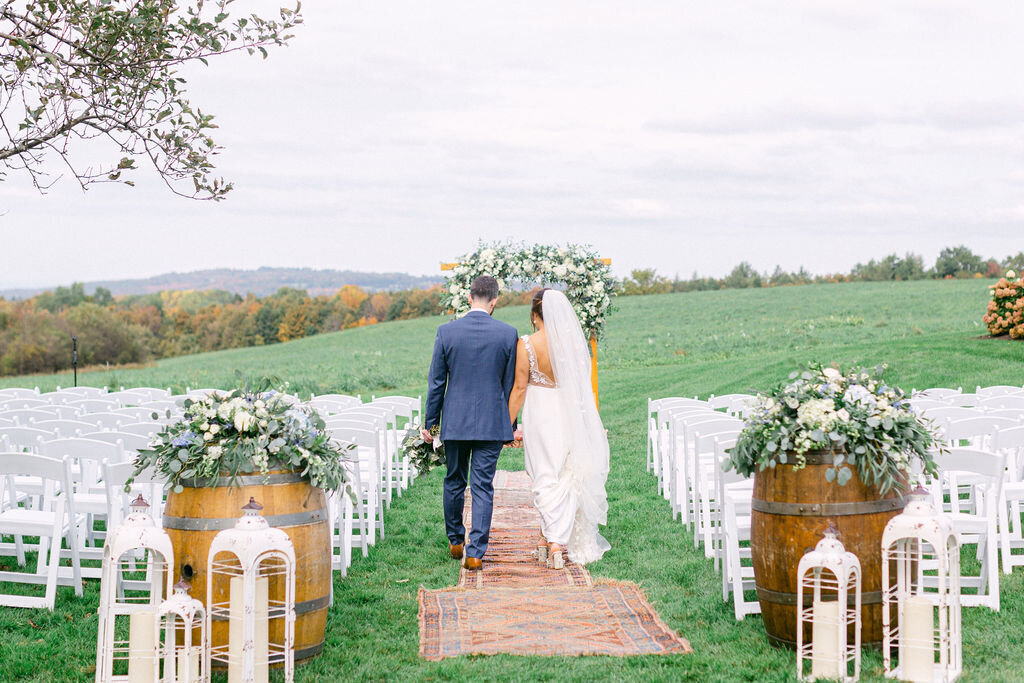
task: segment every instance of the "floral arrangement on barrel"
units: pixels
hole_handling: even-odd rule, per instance
[[[1008,334],[1012,339],[1019,339],[1024,338],[1024,278],[1017,278],[1015,271],[1011,270],[996,283],[990,286],[991,292],[991,299],[987,306],[987,312],[982,318],[991,336],[1000,336]]]
[[[229,392],[212,392],[201,398],[184,400],[185,414],[179,422],[170,425],[156,435],[151,449],[140,449],[136,463],[135,476],[148,468],[166,477],[166,488],[181,494],[185,485],[200,486],[226,476],[231,487],[242,474],[267,474],[275,469],[296,471],[314,486],[328,490],[347,489],[348,483],[344,461],[352,446],[342,446],[331,440],[321,417],[316,410],[286,392],[286,385],[273,385],[269,379],[255,389],[247,383],[245,387]]]
[[[844,485],[851,479],[854,468],[862,481],[869,486],[877,486],[883,495],[891,490],[905,491],[916,473],[935,474],[937,469],[930,450],[942,444],[931,424],[915,413],[902,390],[883,380],[884,366],[869,370],[856,368],[844,373],[834,367],[813,366],[793,372],[787,381],[768,393],[758,395],[735,445],[723,467],[747,475],[783,464],[793,464],[798,470],[806,464],[805,454],[813,450],[833,451],[833,464],[825,473],[826,480]]]

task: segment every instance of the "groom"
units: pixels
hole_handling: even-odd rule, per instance
[[[514,382],[518,335],[515,327],[491,318],[498,296],[498,282],[491,276],[480,276],[473,281],[470,291],[471,310],[463,317],[440,326],[437,332],[429,375],[423,434],[424,440],[431,441],[430,428],[441,423],[440,437],[445,447],[447,469],[443,498],[446,530],[452,559],[465,559],[464,568],[479,571],[487,548],[492,515],[494,475],[502,445],[513,440],[513,431],[509,415],[508,401]],[[472,499],[472,525],[466,549],[463,510],[467,477],[470,484]]]

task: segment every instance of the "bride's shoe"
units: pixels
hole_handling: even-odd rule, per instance
[[[565,550],[561,545],[554,543],[550,543],[548,546],[547,567],[551,569],[560,570],[564,569],[564,560]]]
[[[537,542],[536,551],[535,553],[539,563],[546,564],[548,557],[548,542],[542,533]]]

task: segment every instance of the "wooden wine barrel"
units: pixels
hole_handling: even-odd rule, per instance
[[[799,561],[806,551],[814,548],[830,523],[834,524],[847,551],[854,553],[861,563],[862,619],[862,643],[879,645],[882,639],[881,618],[881,539],[887,521],[902,511],[907,501],[897,492],[892,490],[882,497],[877,488],[864,485],[854,468],[852,478],[844,485],[826,481],[825,472],[833,463],[833,452],[819,451],[805,454],[807,466],[797,471],[792,463],[756,472],[752,502],[751,549],[756,586],[765,628],[772,644],[796,648],[796,606],[798,583],[797,569]],[[811,642],[810,628],[804,632],[804,642]]]
[[[164,511],[163,525],[173,544],[175,553],[174,581],[183,577],[192,584],[191,595],[207,605],[207,562],[210,545],[218,532],[235,525],[242,514],[242,508],[252,497],[263,506],[262,515],[270,526],[286,531],[293,544],[296,557],[296,577],[295,592],[296,612],[294,654],[296,662],[317,656],[323,650],[332,576],[331,545],[326,496],[322,490],[312,486],[295,471],[274,471],[266,477],[260,474],[240,475],[234,488],[228,487],[228,477],[221,477],[216,482],[189,480],[182,493],[169,493]],[[227,644],[228,621],[214,619],[210,635],[212,646]],[[283,599],[284,583],[272,576],[269,587],[271,601]],[[271,621],[270,641],[283,642],[281,619]],[[215,582],[215,601],[226,600],[226,587],[223,595]]]

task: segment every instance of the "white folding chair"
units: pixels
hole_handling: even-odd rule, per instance
[[[693,432],[691,442],[694,447],[689,461],[692,467],[690,507],[694,510],[694,528],[695,548],[699,542],[704,542],[705,557],[715,558],[715,550],[712,538],[714,531],[714,517],[713,508],[716,504],[715,475],[715,440],[736,438],[744,425],[736,418],[724,417],[720,419],[698,423],[692,426]]]
[[[999,536],[998,531],[999,507],[1001,503],[1006,455],[971,448],[953,447],[947,452],[934,455],[939,472],[937,479],[930,486],[934,505],[939,509],[945,509],[944,495],[951,497],[946,513],[952,521],[961,544],[977,544],[976,555],[981,565],[979,576],[961,576],[961,588],[975,588],[977,593],[962,594],[960,599],[963,606],[986,606],[996,612],[1000,609],[998,557]],[[965,513],[956,499],[960,496],[960,478],[964,475],[970,477],[975,498],[972,510]]]
[[[364,404],[357,408],[349,409],[338,413],[331,417],[343,417],[364,416],[376,418],[381,421],[380,432],[380,447],[382,486],[382,494],[385,506],[390,509],[393,494],[396,490],[401,496],[401,488],[398,484],[401,476],[396,476],[400,469],[398,465],[400,461],[400,438],[396,432],[395,425],[395,412],[392,406],[372,406],[368,404]]]
[[[948,408],[952,407],[945,401],[938,398],[922,398],[914,397],[908,400],[910,405],[915,412],[920,413],[933,409]]]
[[[106,530],[96,529],[97,522],[105,522],[110,510],[106,489],[100,479],[100,475],[104,460],[113,463],[126,461],[124,450],[120,443],[113,444],[86,438],[77,437],[56,439],[42,443],[42,454],[55,459],[67,458],[71,463],[72,481],[74,488],[70,490],[77,514],[85,516],[85,528],[79,533],[79,555],[81,560],[102,560],[102,543],[98,546],[94,545],[106,537]],[[93,579],[101,576],[101,567],[82,567],[82,574]]]
[[[1024,509],[1024,425],[997,430],[992,437],[992,450],[1006,456],[1006,480],[1003,486],[1003,500],[1000,505],[1000,538],[1002,567],[1005,574],[1010,574],[1015,566],[1024,566],[1024,554],[1014,554],[1013,549],[1024,549],[1024,531],[1022,531],[1022,509]]]
[[[687,489],[688,483],[684,478],[681,482],[676,481],[676,463],[678,440],[676,431],[678,422],[688,416],[722,416],[705,404],[698,402],[685,402],[658,406],[653,418],[653,424],[649,426],[649,430],[653,430],[654,446],[654,467],[660,494],[670,502],[674,520],[682,511],[682,523],[688,527],[690,521],[688,508],[680,503],[677,488]]]
[[[760,614],[760,604],[757,598],[746,599],[746,593],[756,590],[749,543],[751,522],[752,480],[732,471],[728,472],[722,471],[721,465],[728,456],[727,451],[735,445],[735,439],[719,440],[715,447],[715,459],[718,464],[717,478],[721,515],[721,540],[723,556],[722,569],[723,600],[728,601],[731,592],[736,620],[743,620],[746,614]]]
[[[941,429],[945,423],[951,420],[957,420],[983,416],[985,412],[975,408],[951,406],[942,406],[944,407],[928,408],[921,411],[921,416],[926,419],[934,421]]]
[[[977,407],[985,398],[972,393],[968,394],[964,393],[954,394],[944,397],[944,399],[950,406],[971,407]]]
[[[8,411],[9,410],[43,408],[52,405],[50,401],[38,398],[12,398],[8,399],[0,399],[0,410]]]
[[[384,538],[384,512],[380,473],[382,458],[379,433],[375,427],[356,419],[351,421],[337,420],[325,426],[332,439],[343,445],[353,444],[357,447],[350,453],[355,459],[343,461],[345,466],[354,479],[358,474],[359,488],[356,492],[357,500],[351,513],[358,515],[360,534],[353,538],[353,542],[361,547],[365,557],[368,553],[368,547],[375,545],[377,534]],[[348,510],[339,510],[339,520]],[[337,502],[343,503],[342,497],[338,497]]]
[[[665,420],[659,418],[658,414],[661,409],[676,406],[689,405],[699,407],[709,407],[706,403],[696,398],[678,397],[666,397],[659,399],[647,398],[648,442],[648,471],[653,471],[657,473],[657,469],[653,451],[654,447],[660,444],[662,440],[667,439],[667,435],[661,433],[661,428],[666,427]],[[659,477],[659,491],[663,488]]]
[[[112,444],[120,444],[124,451],[124,458],[127,460],[133,460],[137,455],[139,450],[147,448],[151,445],[151,437],[145,435],[128,432],[114,431],[95,431],[95,427],[93,431],[86,432],[82,432],[78,435],[84,438],[101,441]]]
[[[17,426],[0,428],[0,449],[6,451],[39,452],[39,444],[43,441],[52,439],[53,435],[50,431],[37,429],[31,427]]]
[[[98,429],[109,430],[119,430],[122,425],[133,422],[137,422],[137,420],[131,416],[110,412],[85,413],[80,419],[94,423]]]
[[[0,582],[43,584],[45,588],[43,597],[4,593],[0,594],[0,605],[12,607],[44,608],[53,611],[57,585],[72,585],[77,596],[83,596],[81,568],[78,552],[79,544],[76,532],[77,520],[72,497],[57,491],[68,492],[72,489],[69,459],[55,460],[45,456],[15,452],[0,453],[0,488],[5,489],[0,499],[17,500],[19,497],[15,481],[33,479],[44,492],[38,506],[30,507],[23,503],[0,509],[0,535],[14,535],[19,565],[25,565],[24,547],[19,539],[26,536],[35,536],[40,538],[36,573],[0,571]],[[70,576],[62,576],[60,569],[61,541],[67,537],[68,553],[71,562]]]
[[[397,456],[397,460],[401,469],[400,476],[400,482],[403,489],[407,488],[416,475],[409,459],[401,449],[402,442],[404,433],[410,428],[417,427],[422,423],[422,397],[391,396],[378,398],[371,395],[371,401],[368,405],[376,405],[393,407],[396,421],[395,426],[395,436]]]

